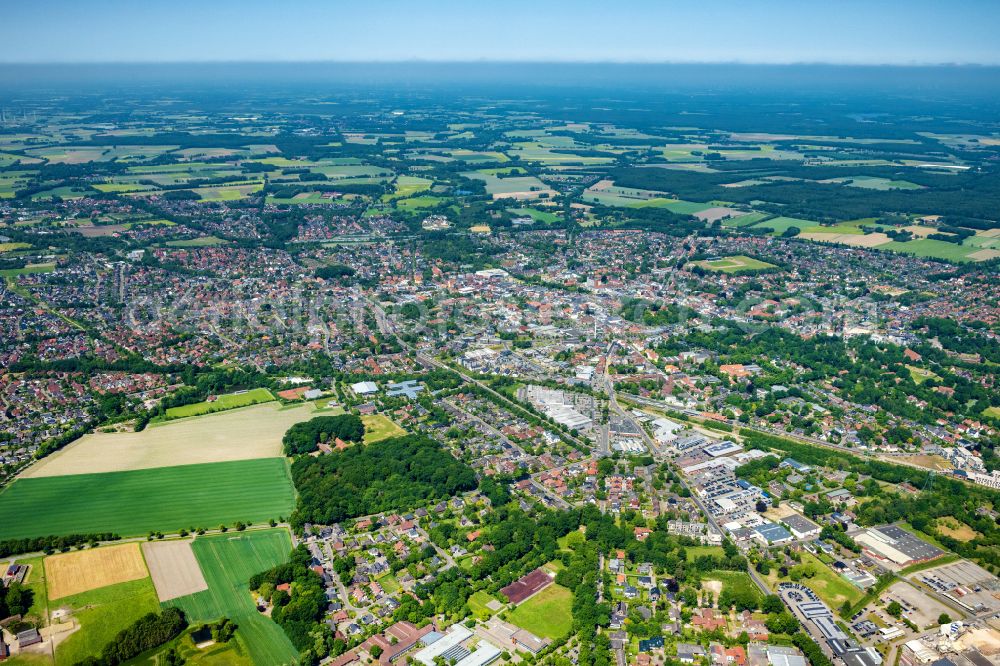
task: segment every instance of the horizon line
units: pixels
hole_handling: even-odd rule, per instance
[[[588,65],[649,66],[717,66],[740,67],[796,67],[811,66],[875,68],[1000,68],[1000,62],[950,62],[946,61],[876,62],[829,61],[818,60],[808,61],[783,61],[703,60],[616,60],[612,59],[594,60],[560,59],[438,59],[411,58],[407,59],[249,59],[133,60],[55,61],[38,60],[10,61],[0,60],[0,67],[33,66],[83,67],[88,66],[113,66],[246,65],[395,65],[403,64],[450,65]]]

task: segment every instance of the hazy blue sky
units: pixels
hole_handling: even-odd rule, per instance
[[[0,62],[29,62],[387,60],[503,60],[727,62],[948,63],[1000,64],[1000,0],[548,0],[324,0],[3,0]]]

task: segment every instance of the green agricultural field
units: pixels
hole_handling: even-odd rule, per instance
[[[189,172],[193,170],[205,168],[212,168],[218,166],[205,162],[183,162],[185,163],[154,165],[136,165],[127,167],[129,173],[146,175],[150,174],[184,172]]]
[[[545,164],[571,164],[592,165],[607,164],[614,161],[612,157],[594,156],[586,156],[569,153],[558,153],[552,152],[552,148],[563,149],[574,147],[571,139],[567,145],[557,145],[556,139],[569,137],[545,137],[544,142],[519,142],[514,144],[514,148],[507,152],[511,155],[516,155],[526,162],[537,162]]]
[[[391,420],[383,415],[374,414],[361,416],[365,427],[364,443],[369,444],[386,439],[406,435],[407,431]]]
[[[322,191],[309,191],[297,194],[291,198],[286,198],[276,197],[272,195],[267,195],[267,203],[272,204],[299,205],[326,205],[341,204],[342,200],[335,198],[324,197]]]
[[[799,227],[802,234],[811,233],[845,234],[856,235],[864,235],[864,230],[860,227],[872,224],[876,221],[873,219],[858,220],[841,222],[833,225],[822,225],[816,224],[806,227]],[[762,223],[760,227],[767,227],[770,223]]]
[[[226,185],[214,187],[197,188],[194,191],[200,195],[202,201],[207,202],[233,201],[243,199],[259,192],[263,189],[263,183],[258,184],[242,185]]]
[[[14,277],[20,275],[24,275],[42,273],[48,273],[53,272],[55,265],[53,264],[29,264],[23,268],[5,269],[0,269],[0,277]]]
[[[23,159],[28,159],[19,155],[13,154],[4,153],[0,152],[0,168],[5,168],[19,162]]]
[[[109,193],[128,193],[155,189],[150,185],[146,185],[135,183],[98,183],[91,186],[100,192]]]
[[[32,201],[51,199],[57,197],[64,199],[79,199],[93,194],[95,192],[89,188],[68,186],[63,186],[35,193],[31,197]]]
[[[280,627],[257,611],[248,587],[248,581],[255,574],[286,562],[292,547],[289,532],[284,529],[270,529],[209,536],[196,538],[192,546],[208,586],[207,590],[165,602],[163,606],[175,606],[183,610],[191,622],[206,622],[228,617],[238,625],[237,633],[255,662],[261,666],[291,663],[299,654]]]
[[[278,156],[252,160],[250,161],[281,168],[311,168],[321,166],[321,163],[303,158],[290,159],[285,157]]]
[[[394,184],[394,189],[393,193],[384,195],[383,200],[388,201],[394,199],[402,199],[411,197],[418,193],[429,189],[433,184],[433,180],[417,177],[404,175],[397,178]]]
[[[310,170],[315,173],[321,173],[327,177],[330,181],[338,182],[344,179],[359,178],[391,178],[395,174],[391,171],[380,167],[357,164],[326,164],[325,159],[322,164]]]
[[[515,608],[509,615],[508,620],[513,624],[529,631],[540,637],[556,639],[565,635],[572,629],[572,591],[558,584],[552,584]]]
[[[265,458],[254,460],[211,463],[129,471],[18,479],[0,494],[0,515],[4,516],[4,537],[16,538],[111,531],[123,536],[144,535],[151,531],[167,532],[194,527],[210,528],[239,521],[258,522],[289,515],[294,507],[294,492],[287,463],[284,458]]]
[[[597,203],[608,206],[631,207],[653,199],[661,199],[665,200],[669,198],[667,194],[658,191],[635,188],[625,188],[612,185],[608,186],[605,182],[587,189],[581,196],[582,200],[591,203]]]
[[[530,217],[537,222],[548,224],[559,222],[562,219],[555,213],[534,208],[514,208],[507,211],[515,216]]]
[[[827,183],[831,183],[846,184],[852,187],[884,191],[900,189],[903,190],[914,190],[923,189],[920,185],[904,180],[893,180],[879,177],[865,176],[848,176],[820,181],[818,182]]]
[[[967,238],[963,241],[963,245],[981,249],[1000,249],[1000,236],[995,236],[991,237],[978,234]]]
[[[81,629],[70,635],[56,650],[56,666],[77,664],[88,657],[95,656],[121,631],[146,614],[158,612],[160,608],[151,579],[147,578],[108,586],[60,599],[58,604],[73,609],[73,615],[80,623]]]
[[[167,419],[181,418],[202,415],[272,401],[276,399],[267,388],[257,388],[245,392],[221,395],[211,402],[202,402],[170,408],[165,411]]]
[[[408,211],[420,210],[434,208],[447,200],[439,197],[425,195],[423,196],[418,196],[395,200],[395,204],[398,209]]]
[[[5,171],[0,173],[0,198],[13,198],[16,190],[21,188],[35,172],[29,171]]]
[[[509,167],[490,168],[478,169],[477,172],[481,174],[490,175],[528,175],[528,172],[524,168],[515,166],[507,166]]]
[[[982,411],[983,415],[994,418],[1000,419],[1000,407],[990,407]]]
[[[475,171],[462,174],[467,178],[479,180],[485,183],[487,192],[491,195],[511,195],[515,193],[533,193],[537,196],[543,193],[553,193],[551,189],[536,177],[532,176],[501,176]]]
[[[498,162],[503,163],[509,161],[509,158],[503,153],[492,151],[484,151],[480,152],[463,149],[458,149],[450,151],[450,156],[454,159],[470,163],[477,163]]]
[[[731,274],[750,272],[775,268],[777,267],[772,264],[754,259],[743,255],[736,255],[717,259],[694,262],[697,265],[707,270],[723,272]]]
[[[691,215],[708,209],[714,207],[713,204],[693,202],[675,199],[658,197],[633,203],[629,207],[636,208],[644,208],[648,207],[659,208],[663,208],[680,215]]]
[[[176,223],[172,221],[164,219],[138,219],[125,223],[125,229],[131,229],[140,226],[164,226],[169,227],[176,226]]]
[[[212,235],[191,239],[177,240],[165,242],[167,246],[184,248],[217,246],[227,242]]]
[[[779,216],[753,225],[755,227],[773,229],[773,235],[779,235],[786,231],[793,226],[803,230],[807,228],[818,226],[816,222],[808,220],[790,217]],[[837,233],[830,228],[829,233]]]
[[[943,259],[958,262],[969,261],[968,255],[980,249],[937,240],[925,239],[918,239],[905,242],[892,241],[878,246],[878,250],[886,250],[911,254],[919,257]]]
[[[754,225],[770,217],[770,214],[758,212],[755,212],[726,219],[721,222],[722,226],[740,228]]]
[[[0,243],[0,253],[1,253],[31,248],[31,244],[22,242],[6,242],[4,243]]]

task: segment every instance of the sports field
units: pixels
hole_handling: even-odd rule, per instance
[[[267,388],[256,388],[251,390],[235,393],[219,395],[212,401],[205,401],[166,409],[166,418],[171,419],[202,415],[276,400]]]
[[[76,664],[90,656],[95,656],[121,631],[146,614],[160,610],[156,594],[149,577],[138,580],[112,585],[75,595],[59,600],[59,606],[72,609],[72,616],[82,627],[67,637],[56,649],[56,666]]]
[[[196,538],[192,547],[208,584],[208,590],[171,600],[162,605],[180,607],[187,615],[190,622],[206,622],[229,616],[238,626],[238,634],[256,663],[262,666],[290,663],[297,657],[297,652],[281,628],[257,611],[248,587],[249,577],[286,561],[292,547],[289,533],[284,529],[273,529]]]
[[[383,415],[374,414],[361,416],[365,428],[364,443],[369,444],[393,437],[406,435],[407,431],[391,420]]]
[[[238,521],[258,522],[289,515],[294,507],[294,492],[287,463],[282,457],[255,460],[189,465],[133,471],[18,479],[0,494],[0,515],[4,516],[4,537],[14,538],[112,531],[122,536],[144,535],[151,531],[173,532],[182,528],[200,527],[213,528],[221,524],[231,525]]]
[[[572,627],[572,594],[570,590],[557,584],[552,584],[514,609],[509,615],[508,619],[511,623],[539,636],[554,639],[560,638],[568,633]]]
[[[54,600],[111,585],[145,578],[149,575],[138,543],[129,543],[54,555],[46,558],[44,563],[46,574],[48,598]]]
[[[196,464],[281,457],[281,440],[288,428],[315,415],[309,404],[283,408],[274,402],[232,411],[175,421],[150,424],[144,431],[132,433],[89,433],[61,450],[44,458],[22,473],[21,478],[31,478],[124,471],[176,466],[178,462]]]
[[[737,273],[750,272],[775,268],[777,267],[772,264],[754,259],[743,255],[736,255],[713,260],[706,260],[694,262],[697,265],[708,270],[717,271],[733,274]]]

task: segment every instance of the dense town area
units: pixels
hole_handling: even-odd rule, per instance
[[[0,659],[13,663],[400,664],[447,665],[978,666],[1000,665],[1000,339],[1000,176],[995,121],[965,116],[961,135],[948,129],[956,108],[923,100],[922,121],[890,109],[884,122],[865,122],[819,105],[778,121],[752,100],[740,122],[691,100],[652,101],[642,114],[620,100],[589,110],[555,97],[531,103],[360,96],[162,99],[137,94],[125,113],[104,95],[56,98],[25,95],[0,121],[0,586]]]

